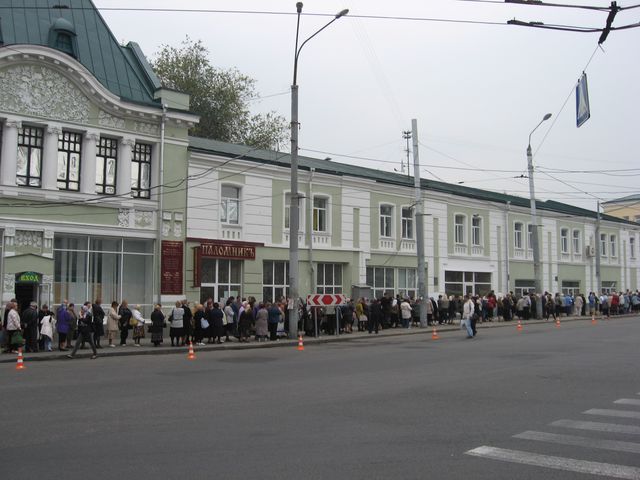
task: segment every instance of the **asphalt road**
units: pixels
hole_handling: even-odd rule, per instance
[[[29,363],[25,371],[17,372],[11,364],[0,365],[0,456],[6,478],[123,479],[241,479],[541,479],[640,478],[640,375],[638,367],[639,317],[607,321],[564,323],[559,329],[551,324],[527,325],[522,333],[511,327],[481,330],[477,338],[468,341],[462,331],[441,333],[441,339],[433,342],[427,334],[308,346],[303,353],[293,348],[201,352],[193,362],[180,355],[124,357]]]

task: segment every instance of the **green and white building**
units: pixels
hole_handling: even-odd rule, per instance
[[[162,88],[136,43],[120,46],[90,0],[66,0],[67,9],[44,0],[31,0],[25,8],[10,0],[0,0],[0,275],[3,301],[16,297],[23,304],[31,300],[55,305],[65,298],[76,303],[102,298],[103,303],[125,299],[148,310],[154,301],[168,305],[179,298],[198,300],[236,295],[276,299],[288,290],[290,155],[187,136],[198,118],[189,111],[189,96]],[[403,175],[304,157],[300,159],[301,206],[300,213],[300,293],[352,293],[352,286],[369,285],[377,297],[385,292],[416,294],[417,264],[413,180]],[[528,199],[423,179],[428,294],[527,291],[534,286]],[[638,289],[639,224],[605,215],[596,239],[596,213],[550,201],[538,203],[544,287],[548,291],[585,292],[595,289],[595,252],[600,248],[602,286],[607,289]]]

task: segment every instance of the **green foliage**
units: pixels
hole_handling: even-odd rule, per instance
[[[152,63],[152,67],[166,88],[170,88],[190,95],[190,110],[201,117],[199,124],[190,131],[191,135],[235,143],[240,143],[259,148],[275,149],[287,138],[287,124],[284,118],[274,112],[264,114],[252,115],[248,105],[251,100],[257,98],[255,90],[255,80],[234,69],[224,70],[212,66],[208,58],[208,50],[200,41],[194,42],[188,36],[179,47],[163,45]]]

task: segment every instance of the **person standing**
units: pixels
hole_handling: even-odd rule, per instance
[[[212,308],[209,312],[209,321],[213,339],[214,343],[222,344],[222,337],[225,333],[224,318],[225,316],[223,311],[219,308],[219,304],[215,301]]]
[[[113,301],[107,315],[107,334],[109,347],[115,347],[115,341],[118,335],[119,325],[119,321],[121,317],[118,313],[118,303],[115,301]]]
[[[6,332],[7,336],[6,343],[10,352],[13,353],[18,353],[18,348],[22,347],[21,320],[17,310],[17,302],[9,302],[6,307],[8,310]]]
[[[464,300],[462,319],[462,323],[466,330],[467,334],[467,338],[474,338],[474,332],[472,326],[472,320],[475,313],[475,305],[472,298],[468,295],[465,295]]]
[[[175,306],[170,314],[169,321],[171,325],[170,332],[171,346],[181,346],[181,343],[184,344],[184,309],[181,301],[176,301]]]
[[[58,309],[56,317],[57,318],[56,327],[58,333],[59,351],[67,351],[66,345],[70,329],[70,317],[68,311],[68,301],[64,300]]]
[[[190,307],[187,298],[182,301],[182,307],[184,311],[183,320],[183,327],[184,331],[183,333],[184,337],[182,341],[183,346],[193,340],[194,326],[193,318],[193,314]]]
[[[280,322],[281,312],[277,305],[274,303],[267,308],[268,314],[268,329],[271,341],[277,340],[277,333],[278,323]]]
[[[382,326],[384,315],[383,307],[381,301],[382,300],[374,299],[370,307],[370,314],[368,320],[368,333],[371,334],[374,330],[377,335],[379,331]]]
[[[264,304],[260,304],[256,314],[255,324],[256,334],[256,340],[260,342],[267,339],[268,331],[268,311]]]
[[[43,318],[48,315],[52,315],[53,312],[50,311],[48,305],[44,304],[38,312],[38,326],[40,333],[38,343],[38,347],[40,351],[52,351],[45,348],[45,339],[42,333],[41,327]],[[50,339],[53,339],[53,332],[51,332]]]
[[[230,297],[227,301],[224,308],[225,320],[224,318],[225,326],[225,333],[226,337],[225,341],[229,343],[230,339],[229,337],[230,333],[233,335],[234,325],[235,312],[233,307],[233,303],[234,297]]]
[[[160,304],[156,304],[153,311],[151,315],[151,340],[152,344],[156,347],[162,343],[163,343],[163,331],[166,326],[164,313],[162,311],[162,307]]]
[[[93,352],[91,359],[97,358],[97,350],[93,340],[92,329],[93,331],[93,316],[91,312],[91,304],[82,306],[82,314],[78,320],[78,336],[71,354],[66,355],[69,358],[74,358],[77,351],[81,344],[86,342],[90,345]]]
[[[55,329],[56,322],[51,312],[48,311],[48,306],[44,305],[42,311],[44,314],[39,323],[40,329],[40,335],[42,339],[43,343],[43,351],[52,352],[52,345],[53,333]]]
[[[145,337],[144,327],[146,322],[142,315],[140,311],[140,305],[137,305],[131,310],[132,314],[132,319],[135,320],[135,324],[133,327],[133,332],[134,346],[141,347],[141,339]]]
[[[206,330],[203,325],[203,321],[208,328],[208,320],[206,319],[206,315],[204,305],[199,303],[195,305],[195,312],[193,316],[194,328],[194,337],[195,345],[200,346],[204,346],[205,344],[203,341]]]
[[[71,350],[72,346],[72,340],[76,340],[78,336],[78,316],[73,303],[69,303],[67,309],[68,316],[69,320],[69,333],[66,339],[66,348]]]
[[[101,305],[102,301],[101,298],[97,298],[90,308],[92,308],[93,322],[93,337],[95,345],[97,349],[101,349],[102,347],[100,344],[100,339],[104,334],[104,323],[105,313]]]
[[[239,342],[249,342],[249,333],[253,320],[253,316],[252,311],[247,302],[243,307],[239,317],[238,326]]]
[[[123,300],[119,308],[118,313],[120,317],[118,325],[120,330],[120,346],[126,346],[126,342],[128,337],[128,332],[132,327],[131,325],[132,313],[128,306],[128,302],[125,300]]]
[[[37,302],[32,301],[27,309],[25,309],[21,316],[22,324],[24,331],[25,351],[34,353],[38,351],[38,317]]]
[[[409,302],[408,296],[407,298],[406,296],[400,305],[401,316],[402,320],[402,328],[409,329],[411,325],[411,320],[412,308]]]

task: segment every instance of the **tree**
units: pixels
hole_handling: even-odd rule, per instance
[[[235,68],[225,70],[214,67],[208,59],[208,50],[199,39],[196,43],[187,37],[178,48],[163,44],[151,65],[164,86],[190,95],[190,110],[201,117],[199,124],[189,132],[193,135],[228,142],[244,144],[259,148],[275,149],[286,139],[288,130],[286,120],[275,112],[252,115],[248,105],[251,100],[258,98],[255,88],[255,80],[241,73]]]

